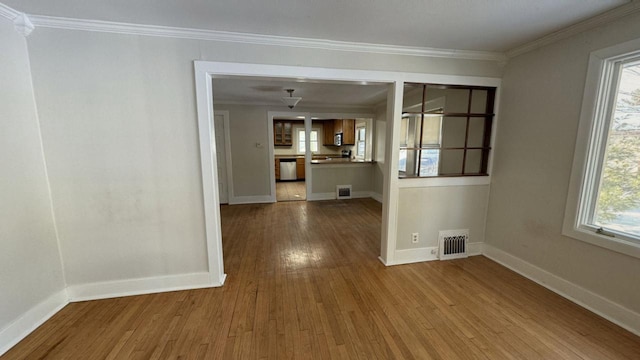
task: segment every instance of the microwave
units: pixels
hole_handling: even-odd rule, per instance
[[[340,146],[342,145],[343,135],[342,133],[337,133],[339,134],[335,134],[334,141],[334,145],[336,146]]]

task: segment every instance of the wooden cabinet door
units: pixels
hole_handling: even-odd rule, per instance
[[[334,121],[326,120],[324,121],[323,122],[323,145],[327,146],[334,145]]]
[[[284,121],[274,121],[274,146],[292,146],[292,123]]]
[[[280,180],[280,159],[276,158],[275,158],[275,180],[278,181]]]
[[[305,178],[305,159],[303,158],[297,158],[296,161],[296,176],[298,180],[306,179]]]
[[[355,145],[355,119],[343,119],[342,122],[343,141],[343,145]]]
[[[343,131],[343,123],[342,119],[337,119],[333,121],[334,127],[334,134],[342,133]]]

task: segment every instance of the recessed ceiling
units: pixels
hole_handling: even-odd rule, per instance
[[[250,0],[246,1],[228,0],[138,0],[2,0],[5,4],[28,14],[200,29],[367,43],[448,49],[492,51],[503,52],[631,1],[627,0],[434,0],[427,1],[413,0],[392,1],[386,0],[324,0],[320,1],[284,0]]]
[[[298,96],[304,98],[296,107],[362,107],[371,108],[386,100],[387,86],[383,84],[371,83],[367,84],[323,81],[317,82],[277,79],[241,77],[231,77],[229,78],[213,78],[213,91],[214,103],[223,104],[281,105],[286,110],[286,106],[280,99],[289,94],[284,89],[295,89],[293,96]]]

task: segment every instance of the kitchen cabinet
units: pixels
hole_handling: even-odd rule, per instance
[[[336,134],[341,133],[343,134],[342,145],[355,145],[355,119],[335,119],[333,120],[327,120],[323,121],[323,145],[327,146],[334,145],[335,137]]]
[[[279,181],[280,179],[280,160],[277,158],[275,158],[275,177],[276,181]]]
[[[274,146],[292,146],[292,121],[274,120]]]
[[[327,146],[331,146],[334,145],[334,134],[335,136],[334,127],[334,121],[330,120],[326,120],[324,121],[323,122],[323,145]]]
[[[343,144],[344,145],[355,145],[355,119],[342,119],[341,122],[342,122]]]
[[[297,158],[296,161],[296,174],[297,180],[304,180],[305,178],[305,159],[303,158]]]

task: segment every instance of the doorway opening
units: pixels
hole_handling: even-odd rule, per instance
[[[306,176],[305,161],[307,150],[307,142],[309,142],[309,151],[313,152],[317,152],[318,142],[318,131],[311,129],[308,140],[305,128],[305,114],[300,115],[272,117],[272,125],[274,134],[273,138],[274,148],[274,179],[276,187],[276,202],[291,201],[304,201],[307,199],[306,194]]]

